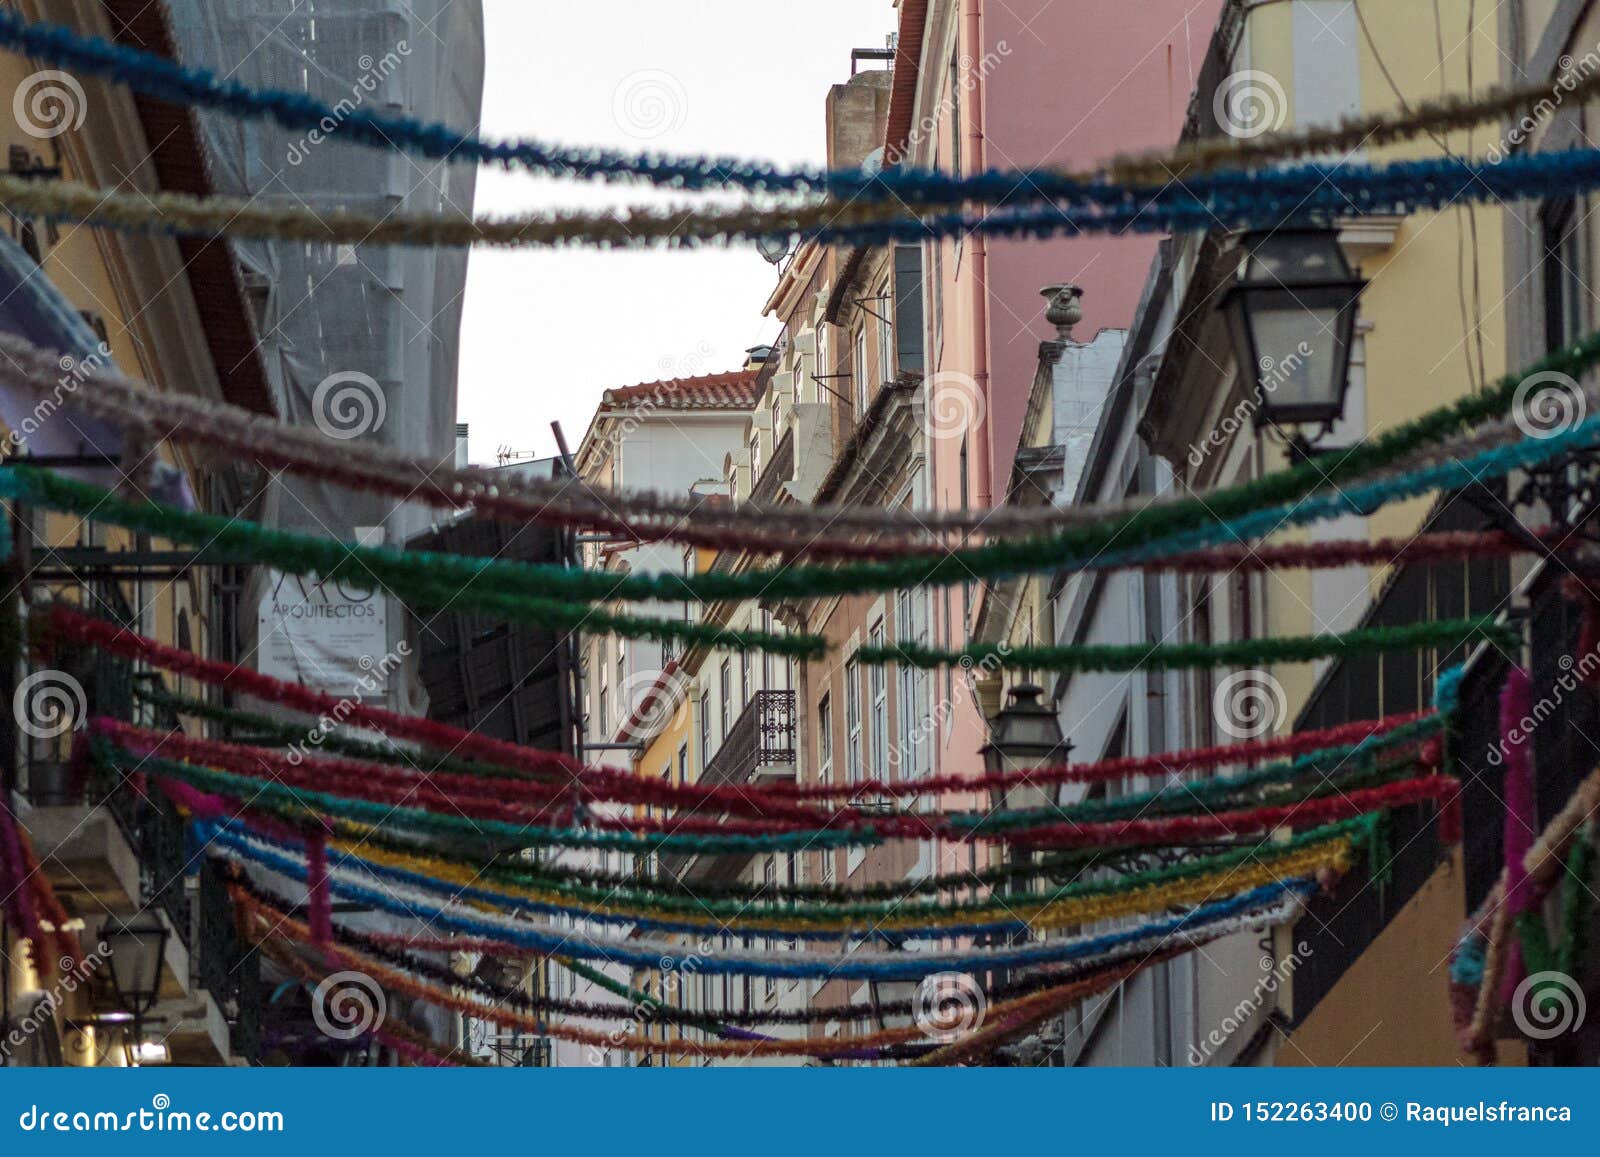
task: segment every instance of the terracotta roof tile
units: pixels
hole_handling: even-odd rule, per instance
[[[602,406],[618,406],[650,400],[659,408],[681,410],[712,409],[752,409],[760,393],[757,386],[758,370],[743,370],[732,372],[666,380],[607,390],[603,397]]]

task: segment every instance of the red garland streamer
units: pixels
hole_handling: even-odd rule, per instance
[[[1179,845],[1290,826],[1325,822],[1430,800],[1447,799],[1460,789],[1459,782],[1451,776],[1431,775],[1323,798],[1198,817],[1187,816],[1155,821],[1137,820],[1090,824],[1061,824],[1035,829],[1016,841],[1019,846],[1041,848],[1170,844]]]
[[[1350,745],[1433,715],[1433,711],[1416,711],[1386,716],[1376,720],[1361,720],[1322,729],[1294,733],[1265,740],[1140,756],[1121,757],[1087,764],[1052,766],[1011,773],[985,773],[981,775],[951,775],[896,782],[868,780],[842,786],[828,785],[776,784],[764,789],[769,796],[791,799],[816,799],[862,795],[913,796],[925,793],[988,790],[1021,784],[1084,783],[1118,780],[1135,776],[1163,776],[1218,766],[1252,766],[1267,759],[1297,756],[1330,747]]]
[[[1085,783],[1144,775],[1167,775],[1189,770],[1228,765],[1249,766],[1269,758],[1295,756],[1324,748],[1355,743],[1434,714],[1430,711],[1409,712],[1245,743],[1012,772],[941,776],[894,782],[872,780],[851,784],[777,784],[763,788],[665,784],[602,768],[588,767],[566,756],[516,745],[433,721],[341,699],[161,644],[56,604],[49,609],[45,625],[49,632],[312,715],[323,715],[532,775],[555,777],[598,798],[688,809],[709,805],[729,814],[764,819],[790,819],[803,826],[860,811],[821,812],[797,806],[803,800],[852,799],[867,795],[901,797],[933,793],[980,791],[1024,784]]]
[[[138,754],[173,758],[253,779],[268,779],[284,785],[352,798],[522,825],[566,824],[574,792],[530,781],[491,780],[443,773],[413,773],[389,766],[345,759],[293,760],[274,751],[135,727],[110,718],[96,718],[91,730]],[[921,834],[927,827],[916,817],[870,817],[849,808],[839,812],[817,812],[805,821],[781,820],[714,819],[707,817],[613,816],[595,813],[584,816],[585,827],[610,831],[679,832],[685,834],[756,834],[809,830],[825,826],[854,829],[870,826],[882,833],[886,822],[900,834]],[[543,804],[498,798],[503,794],[520,795],[524,792],[556,797]]]
[[[319,832],[306,840],[308,907],[309,928],[313,942],[320,947],[330,946],[333,939],[331,897],[328,874],[327,835]]]
[[[1412,538],[1392,538],[1275,545],[1229,544],[1138,564],[1138,569],[1149,572],[1204,573],[1222,571],[1264,572],[1276,569],[1327,569],[1363,565],[1393,565],[1435,561],[1504,557],[1533,551],[1530,545],[1502,531],[1470,532],[1429,533]],[[1542,539],[1552,537],[1548,529],[1530,532]]]
[[[1051,823],[993,833],[975,832],[938,813],[868,817],[852,815],[829,826],[845,830],[858,819],[886,838],[925,839],[945,838],[982,843],[1008,843],[1023,847],[1056,848],[1190,843],[1305,823],[1319,823],[1429,799],[1447,799],[1460,789],[1458,780],[1432,774],[1372,788],[1289,804],[1154,820]],[[157,737],[114,720],[99,719],[92,726],[106,734],[143,743],[154,737],[153,749],[167,755],[178,754],[192,762],[215,765],[240,776],[259,779],[264,775],[287,785],[401,806],[425,806],[432,801],[443,814],[464,814],[468,807],[415,781],[410,793],[366,782],[356,773],[325,774],[318,763],[299,768],[273,759],[271,754],[176,734]],[[590,815],[585,823],[613,831],[670,832],[705,826],[713,833],[775,834],[793,828],[669,817],[606,817]],[[502,803],[494,808],[471,808],[485,813],[475,817],[527,823],[527,814]],[[300,842],[308,837],[291,830],[290,838]]]

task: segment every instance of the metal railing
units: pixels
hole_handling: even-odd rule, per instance
[[[726,738],[704,768],[699,782],[709,785],[747,784],[759,768],[793,766],[796,762],[797,695],[792,691],[758,691],[732,726]],[[714,856],[662,852],[656,855],[658,871],[688,883],[731,879],[749,860],[749,853]]]
[[[797,693],[790,691],[758,691],[732,726],[726,738],[703,772],[701,783],[718,785],[746,783],[759,766],[793,765],[796,760]]]

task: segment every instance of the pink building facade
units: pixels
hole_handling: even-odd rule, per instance
[[[1084,169],[1114,154],[1158,149],[1176,144],[1223,0],[1080,0],[899,0],[900,34],[887,138],[905,141],[903,163],[963,173],[1047,165]],[[1037,366],[1040,339],[1050,333],[1042,287],[1070,281],[1084,289],[1081,340],[1107,329],[1126,329],[1133,319],[1158,239],[1150,234],[1022,241],[965,237],[925,246],[929,501],[939,508],[986,507],[1002,501]],[[937,761],[947,771],[974,770],[986,727],[977,710],[966,709],[945,732]],[[936,640],[956,646],[968,641],[977,584],[936,599],[932,615]]]

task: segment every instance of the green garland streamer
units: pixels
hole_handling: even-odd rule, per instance
[[[1234,640],[1215,643],[1190,643],[1163,645],[1084,645],[1013,647],[1003,644],[973,644],[953,651],[912,644],[861,647],[852,654],[856,662],[896,664],[922,668],[990,666],[997,660],[1006,668],[1064,671],[1110,671],[1228,666],[1248,667],[1278,662],[1295,662],[1346,655],[1410,650],[1437,644],[1450,649],[1480,637],[1508,649],[1520,646],[1520,632],[1512,625],[1498,624],[1491,616],[1359,629],[1339,634]]]
[[[1153,887],[1257,861],[1270,862],[1311,845],[1344,835],[1364,835],[1371,817],[1362,816],[1298,833],[1286,841],[1267,840],[1171,866],[1129,873],[1115,880],[1075,881],[1039,890],[1001,894],[982,901],[912,902],[902,898],[879,901],[773,903],[768,900],[727,900],[665,895],[636,887],[601,888],[553,882],[542,873],[427,852],[432,857],[481,872],[481,879],[489,883],[547,891],[582,901],[626,903],[661,913],[744,917],[754,923],[757,917],[791,918],[830,917],[873,919],[881,916],[950,913],[981,915],[1005,911],[1020,896],[1042,901],[1116,895]],[[1014,881],[1024,868],[1020,864],[995,875]],[[381,848],[391,846],[382,839],[367,841]]]
[[[694,901],[729,897],[743,906],[775,897],[800,903],[810,899],[830,902],[878,897],[893,899],[919,895],[973,892],[1019,878],[1058,881],[1126,858],[1126,849],[1087,848],[1042,854],[1026,865],[963,871],[895,881],[849,885],[806,884],[761,886],[705,882],[688,885],[667,874],[643,879],[630,873],[604,871],[554,863],[543,859],[494,862],[499,866],[526,873],[545,884],[596,887],[613,896],[638,891]],[[487,862],[477,849],[437,839],[409,839],[404,832],[377,832],[351,825],[348,833],[360,840],[397,851],[423,854],[477,869]]]
[[[1542,910],[1537,908],[1517,914],[1514,921],[1526,972],[1529,976],[1558,972],[1574,979],[1578,978],[1585,949],[1588,883],[1593,857],[1593,849],[1586,830],[1576,836],[1563,867],[1559,942],[1553,949]],[[1558,988],[1555,982],[1544,982],[1535,989],[1534,1000],[1541,1003]]]
[[[1589,912],[1591,907],[1589,882],[1592,874],[1595,854],[1590,825],[1586,825],[1575,837],[1568,855],[1563,883],[1561,918],[1561,937],[1557,967],[1560,972],[1575,979],[1580,978],[1585,962]]]
[[[1125,800],[1093,801],[1052,809],[1027,809],[1023,811],[998,811],[979,818],[951,817],[951,825],[975,832],[990,833],[1021,829],[1037,824],[1042,811],[1052,811],[1061,822],[1089,823],[1151,815],[1186,815],[1208,810],[1197,800],[1186,806],[1165,806],[1151,793],[1142,793],[1148,798],[1141,804],[1122,806]],[[1378,785],[1407,776],[1416,766],[1416,759],[1406,757],[1377,763],[1369,754],[1334,779],[1332,774],[1319,783],[1295,786],[1284,782],[1281,774],[1267,778],[1267,784],[1278,786],[1280,790],[1246,802],[1246,806],[1266,806],[1298,802]],[[1242,792],[1260,784],[1249,777],[1219,779],[1185,786],[1197,788],[1211,784],[1223,785],[1206,803],[1224,803],[1226,796]]]
[[[1286,502],[1386,466],[1419,447],[1503,415],[1513,405],[1518,387],[1531,374],[1554,371],[1577,376],[1600,359],[1599,331],[1569,349],[1556,352],[1495,384],[1351,446],[1272,474],[1187,501],[1157,504],[1120,517],[1050,535],[996,542],[956,550],[934,559],[924,556],[837,565],[764,568],[742,573],[620,575],[610,572],[348,545],[271,530],[254,524],[119,499],[98,488],[20,464],[0,470],[0,491],[10,497],[149,533],[202,550],[204,557],[230,561],[270,559],[287,570],[375,581],[380,574],[410,596],[417,584],[445,582],[447,592],[487,578],[486,609],[503,610],[509,602],[523,617],[538,614],[570,625],[578,610],[555,600],[712,600],[764,594],[775,596],[825,595],[954,583],[1009,574],[1053,571],[1113,546],[1129,549]],[[695,625],[620,617],[608,629],[671,632]],[[785,648],[817,648],[818,641],[796,642],[794,637],[777,637]],[[751,633],[723,631],[722,636],[749,639]]]
[[[451,756],[401,748],[334,732],[323,734],[316,744],[308,744],[306,726],[235,708],[229,708],[135,684],[132,691],[135,697],[154,706],[244,731],[250,738],[272,741],[263,745],[288,748],[301,747],[402,767],[423,774],[440,771],[491,778],[526,780],[526,772]]]
[[[632,833],[551,828],[482,818],[440,814],[419,808],[349,798],[151,756],[139,756],[98,739],[91,743],[98,764],[168,776],[210,792],[247,801],[251,807],[289,816],[322,814],[374,825],[389,824],[418,832],[559,847],[602,848],[648,853],[665,850],[734,855],[749,851],[800,851],[852,846],[877,846],[883,840],[869,827],[839,833],[811,831],[777,833],[766,836],[637,835]]]
[[[1323,748],[1237,776],[1165,784],[1158,788],[1106,800],[1087,800],[1046,810],[1061,819],[1080,819],[1091,822],[1150,814],[1177,814],[1215,805],[1237,794],[1286,784],[1329,763],[1337,765],[1355,757],[1369,762],[1376,753],[1432,735],[1444,727],[1443,717],[1432,715],[1355,744]],[[136,686],[134,696],[155,706],[247,731],[252,739],[275,741],[280,747],[305,746],[306,727],[238,709],[221,707],[192,698]],[[449,771],[488,778],[523,778],[522,773],[506,768],[444,756],[416,759],[413,753],[358,738],[329,733],[316,746],[321,750],[400,767],[416,772]],[[997,828],[1024,825],[1038,816],[1039,809],[990,812]],[[1389,770],[1414,763],[1408,760],[1385,766]]]
[[[826,642],[819,636],[729,629],[663,616],[630,616],[548,596],[565,585],[584,586],[595,598],[610,599],[619,576],[573,568],[545,567],[466,556],[362,546],[270,529],[251,522],[180,510],[149,502],[130,502],[100,488],[36,467],[12,464],[0,469],[0,495],[194,547],[207,562],[267,562],[287,572],[344,580],[365,589],[385,589],[415,607],[477,609],[542,626],[665,641],[678,640],[741,651],[752,650],[810,659],[826,654]],[[583,576],[579,583],[563,583],[558,576]]]

